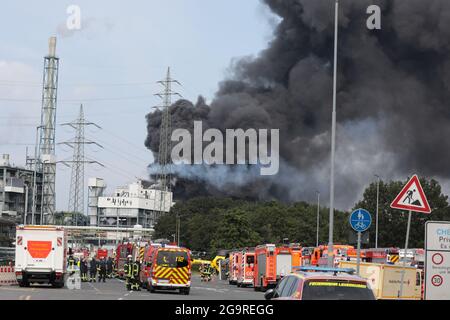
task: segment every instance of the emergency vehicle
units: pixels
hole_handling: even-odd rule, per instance
[[[102,256],[105,260],[108,256],[108,250],[106,249],[99,248],[97,251],[96,259],[98,259],[98,260],[102,258]]]
[[[27,286],[31,283],[47,283],[59,288],[64,286],[67,264],[67,234],[63,227],[55,226],[29,225],[21,225],[16,227],[15,273],[17,281],[21,287]]]
[[[152,293],[153,293],[157,290],[178,290],[183,294],[187,295],[190,293],[191,279],[191,254],[189,249],[172,245],[151,244],[147,246],[143,264],[141,267],[140,278],[142,286]]]
[[[281,278],[292,272],[292,248],[284,245],[278,247],[274,244],[266,244],[264,245],[260,245],[255,248],[255,269],[253,282],[255,291],[256,290],[266,291],[269,287],[274,287]]]
[[[127,260],[128,255],[132,255],[133,257],[134,251],[134,244],[132,243],[122,243],[118,245],[116,250],[115,265],[119,278],[123,278],[124,276],[124,266]]]
[[[352,260],[355,259],[356,261],[357,254],[354,246],[348,245],[343,245],[335,244],[333,246],[334,266],[337,266],[340,261]],[[327,266],[328,262],[328,246],[321,245],[321,246],[314,248],[310,261],[310,265],[315,266]],[[363,257],[363,253],[361,251],[361,257]]]
[[[401,296],[399,296],[400,287],[403,268],[401,265],[395,265],[372,263],[362,263],[360,265],[360,276],[367,279],[377,299],[401,299],[420,300],[422,296],[422,288],[423,278],[421,270],[409,266],[405,268],[405,273],[403,283],[403,292]],[[356,270],[356,262],[352,261],[343,261],[338,265],[342,268],[352,268]]]
[[[229,274],[228,281],[229,279],[229,284],[237,284],[238,277],[240,265],[240,261],[241,255],[239,255],[239,251],[231,251],[229,255]]]
[[[255,259],[255,254],[254,249],[245,249],[238,254],[239,256],[238,260],[240,264],[237,270],[237,279],[236,283],[238,287],[251,286],[253,285],[253,278]]]
[[[368,249],[363,249],[365,257],[363,262],[380,263],[391,263],[393,264],[399,260],[399,250],[396,248],[372,248]]]

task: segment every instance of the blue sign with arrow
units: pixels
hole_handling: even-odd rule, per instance
[[[350,224],[353,229],[357,232],[362,232],[366,231],[370,227],[372,220],[370,213],[367,210],[363,209],[356,209],[350,216]]]

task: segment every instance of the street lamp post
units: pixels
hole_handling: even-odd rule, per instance
[[[25,188],[25,197],[24,214],[24,219],[23,224],[26,225],[26,219],[28,211],[28,186],[25,182],[24,186]]]
[[[320,246],[319,245],[319,230],[320,212],[320,192],[318,191],[316,191],[317,195],[317,215],[316,232],[316,247]]]
[[[379,203],[379,186],[380,178],[377,174],[373,175],[377,178],[377,186],[376,203],[376,221],[375,226],[376,224],[375,239],[375,248],[378,248],[378,221]]]
[[[328,255],[328,266],[333,268],[334,262],[333,239],[334,210],[334,183],[335,149],[336,123],[336,116],[337,74],[337,57],[338,35],[338,22],[339,4],[339,0],[335,0],[335,26],[334,49],[334,64],[333,87],[333,99],[332,122],[331,152],[331,163],[330,186],[330,200],[329,223],[329,232]]]

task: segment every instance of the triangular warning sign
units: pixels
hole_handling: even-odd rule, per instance
[[[425,195],[417,175],[414,175],[408,182],[394,200],[391,204],[390,207],[394,209],[409,210],[417,212],[430,213],[431,209]]]

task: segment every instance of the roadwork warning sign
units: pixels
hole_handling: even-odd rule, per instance
[[[450,300],[450,222],[442,221],[426,221],[425,240],[425,247],[426,251],[425,262],[425,300]]]
[[[430,213],[431,209],[428,202],[421,185],[417,175],[414,175],[408,182],[394,200],[391,204],[390,207],[394,209],[407,210],[413,211],[415,212]]]

